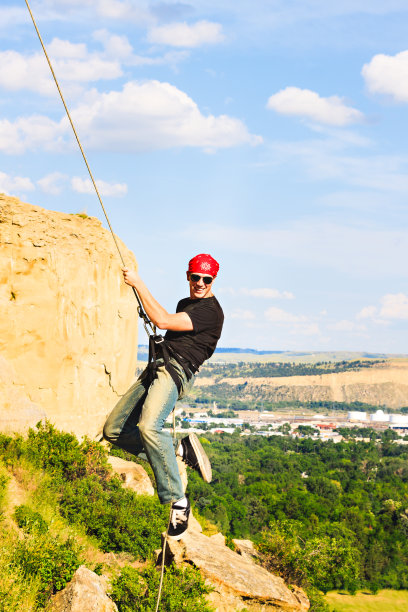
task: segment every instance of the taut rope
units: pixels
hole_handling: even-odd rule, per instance
[[[48,64],[61,99],[72,129],[80,150],[94,188],[114,241],[117,250],[123,266],[126,265],[113,230],[106,210],[86,157],[84,150],[82,146],[60,87],[55,73],[34,17],[29,4],[28,0],[25,0],[26,5],[32,20],[35,29],[40,42]],[[132,287],[135,296],[138,303],[138,312],[143,321],[144,328],[148,336],[157,331],[145,312],[141,301],[136,289]]]
[[[125,262],[115,235],[98,189],[76,130],[56,76],[44,44],[29,4],[28,0],[24,0],[30,15],[37,34],[57,88],[71,126],[80,150],[91,180],[111,233],[121,261],[123,266],[125,266]],[[142,318],[144,327],[148,337],[156,334],[155,327],[148,317],[144,310],[141,300],[135,288],[132,288],[138,304],[137,308],[140,318]],[[171,515],[171,505],[168,525],[163,541],[162,554],[161,575],[155,612],[158,612],[161,597],[164,574],[165,556],[168,533]],[[175,438],[175,420],[173,420],[173,435]]]

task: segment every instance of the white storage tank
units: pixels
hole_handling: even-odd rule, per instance
[[[384,411],[380,409],[375,412],[375,413],[370,415],[370,421],[373,422],[389,422],[390,418],[390,415],[385,413],[384,412]]]
[[[391,414],[390,417],[390,423],[395,426],[399,425],[404,427],[408,426],[408,415],[398,414]]]

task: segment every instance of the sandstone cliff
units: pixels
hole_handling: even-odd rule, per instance
[[[38,421],[44,413],[59,428],[79,434],[97,435],[106,416],[133,379],[137,357],[137,320],[136,301],[131,291],[121,280],[120,261],[111,236],[98,219],[49,211],[0,194],[0,301],[2,315],[0,321],[0,430],[22,430]],[[126,262],[136,267],[134,255],[120,242]]]

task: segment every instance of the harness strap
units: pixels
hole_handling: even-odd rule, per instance
[[[177,371],[171,363],[168,348],[165,343],[163,336],[156,334],[154,335],[149,335],[149,360],[148,365],[150,373],[150,383],[157,378],[157,373],[158,367],[157,361],[158,353],[160,353],[159,357],[162,357],[164,361],[164,365],[174,382],[180,395],[182,387],[180,377]],[[187,373],[186,369],[182,366],[189,379],[192,374]]]

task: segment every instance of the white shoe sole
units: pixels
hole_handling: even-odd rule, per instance
[[[189,434],[189,439],[195,453],[197,457],[199,467],[202,477],[205,482],[210,483],[212,479],[212,470],[210,462],[196,434],[192,433],[193,434]]]

